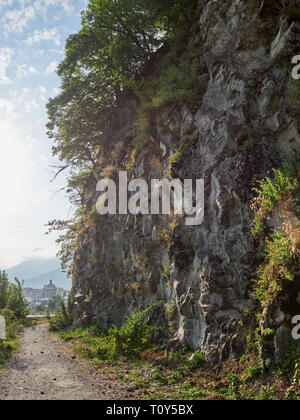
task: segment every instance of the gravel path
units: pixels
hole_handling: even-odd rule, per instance
[[[100,370],[95,368],[87,362],[72,355],[65,345],[48,332],[48,324],[25,328],[20,340],[21,350],[11,360],[0,379],[0,400],[117,400],[134,399],[135,395],[129,393],[125,385],[102,374]]]

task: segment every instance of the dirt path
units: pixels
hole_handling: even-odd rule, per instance
[[[90,364],[72,355],[63,344],[54,338],[48,331],[48,325],[45,324],[25,329],[20,340],[21,348],[20,352],[13,357],[0,380],[0,400],[113,400],[136,399],[128,391],[125,384],[120,383],[108,378]]]

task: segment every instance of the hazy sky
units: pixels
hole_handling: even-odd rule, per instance
[[[54,235],[45,236],[45,225],[49,219],[69,217],[70,206],[63,193],[56,193],[65,181],[62,176],[55,185],[49,183],[53,171],[49,166],[55,162],[51,156],[51,141],[47,138],[45,126],[47,119],[45,105],[49,98],[57,94],[60,82],[55,72],[57,65],[63,57],[65,39],[71,33],[77,32],[80,27],[80,12],[86,5],[86,0],[0,0],[0,192],[1,196],[0,213],[0,269],[7,268],[33,256],[54,256],[57,252]]]

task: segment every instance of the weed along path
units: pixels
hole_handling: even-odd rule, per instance
[[[14,355],[0,379],[0,400],[117,400],[134,399],[134,395],[127,392],[126,385],[110,378],[87,362],[75,356],[54,336],[48,332],[48,324],[25,328],[20,340],[20,352]]]

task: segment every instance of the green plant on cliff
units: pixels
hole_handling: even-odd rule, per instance
[[[189,150],[189,149],[195,142],[198,138],[198,137],[199,136],[196,135],[192,136],[186,136],[182,138],[176,147],[174,153],[170,158],[170,164],[173,165],[179,164],[183,159],[185,155]]]
[[[184,25],[178,33],[172,38],[167,41],[165,48],[166,52],[162,57],[153,64],[152,77],[146,77],[136,82],[133,88],[136,94],[139,98],[144,112],[159,110],[169,104],[184,104],[192,107],[198,105],[200,96],[201,86],[199,85],[200,63],[198,53],[197,45],[195,45],[199,29],[198,22],[195,23],[194,19],[190,18],[188,25]],[[194,4],[195,15],[197,15],[197,10]],[[194,5],[191,2],[191,11]]]
[[[273,177],[267,178],[259,182],[259,188],[255,189],[257,197],[254,201],[255,218],[253,228],[254,236],[264,242],[265,246],[264,262],[258,268],[253,284],[253,295],[258,301],[260,305],[256,315],[258,322],[263,321],[266,311],[276,303],[280,294],[283,293],[289,282],[293,282],[296,274],[300,269],[300,230],[299,207],[300,163],[299,155],[295,152],[295,158],[281,169],[274,170]],[[268,335],[273,335],[274,331],[267,329],[263,330],[259,328],[253,333],[255,342],[258,343],[258,354],[261,359],[262,343],[264,338],[268,339]],[[268,361],[263,361],[266,368]]]
[[[259,188],[255,190],[258,196],[254,201],[255,218],[254,220],[253,235],[265,240],[266,246],[264,263],[258,268],[257,277],[254,283],[254,295],[259,301],[263,309],[270,302],[274,301],[282,290],[286,281],[293,281],[296,273],[300,268],[300,254],[299,250],[300,242],[300,223],[298,210],[299,202],[299,186],[300,184],[299,158],[298,154],[293,161],[281,169],[275,170],[273,178],[267,178],[259,182]],[[266,222],[276,215],[276,224],[272,228],[270,222],[268,226]]]
[[[281,232],[275,231],[267,241],[267,245],[265,255],[265,263],[258,268],[258,278],[255,287],[254,295],[260,302],[264,306],[270,298],[273,301],[282,290],[282,280],[293,281],[294,279],[294,274],[297,266],[296,255],[292,252],[290,240],[288,238],[285,233]]]
[[[280,200],[287,200],[290,195],[297,189],[297,179],[295,179],[290,169],[275,169],[273,178],[266,178],[259,182],[259,188],[255,188],[254,190],[258,195],[257,199],[254,201],[255,215],[254,224],[252,232],[254,236],[264,235],[266,227],[265,222],[267,218],[273,211]]]

